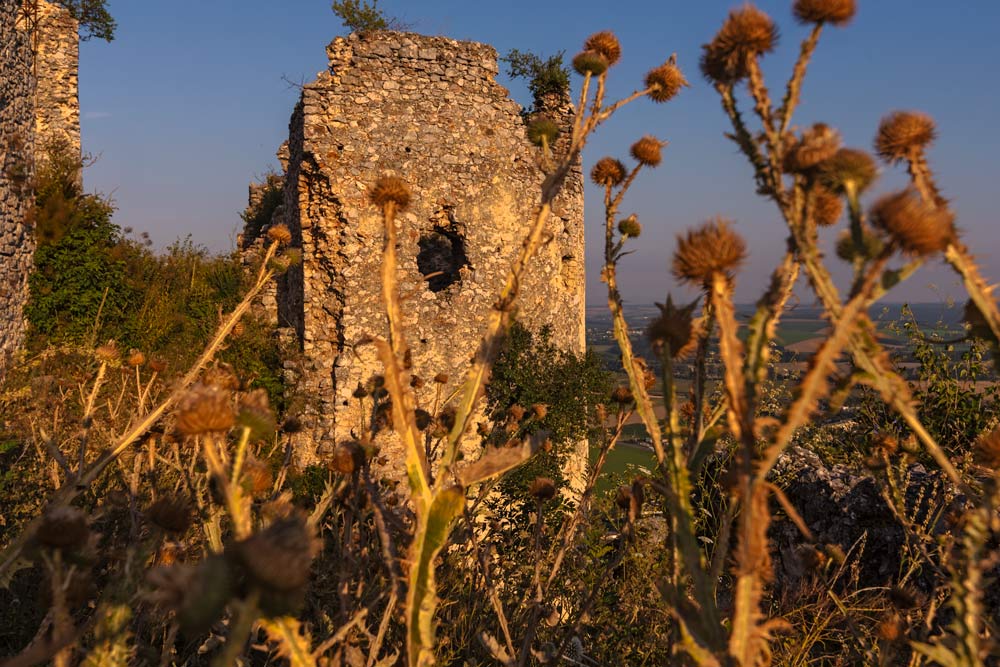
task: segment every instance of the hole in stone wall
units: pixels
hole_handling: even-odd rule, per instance
[[[433,293],[441,292],[461,279],[460,268],[469,266],[469,261],[466,254],[464,237],[456,231],[439,226],[435,226],[432,232],[424,235],[418,240],[419,251],[417,258],[418,269],[427,280],[429,288]]]

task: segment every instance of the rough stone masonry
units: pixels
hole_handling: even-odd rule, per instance
[[[27,278],[32,266],[35,239],[26,218],[32,204],[31,181],[35,166],[47,147],[56,143],[78,154],[80,149],[78,86],[78,25],[65,10],[44,1],[0,0],[0,371],[11,353],[20,345],[24,331],[23,307],[27,296]]]
[[[336,443],[356,436],[364,419],[369,419],[352,393],[382,371],[372,345],[355,345],[368,336],[386,336],[379,276],[384,223],[367,194],[380,174],[400,175],[412,189],[412,203],[399,217],[399,286],[403,301],[405,335],[412,349],[413,372],[427,382],[417,390],[418,403],[428,409],[458,389],[480,340],[487,317],[539,201],[543,174],[539,149],[529,143],[521,108],[496,81],[497,53],[490,45],[405,33],[391,32],[338,38],[328,46],[329,68],[304,88],[290,123],[290,139],[281,156],[286,167],[285,202],[275,217],[287,223],[304,260],[278,284],[278,323],[293,330],[306,359],[295,377],[298,393],[309,398],[304,421],[313,449],[302,456],[320,456]],[[530,328],[551,326],[553,343],[579,354],[585,350],[583,188],[580,168],[573,170],[555,204],[546,232],[550,238],[532,263],[521,292],[518,318]],[[557,121],[568,124],[573,108],[566,99],[544,110]],[[402,460],[390,441],[381,450],[392,460]],[[444,387],[430,381],[438,373],[449,377]]]

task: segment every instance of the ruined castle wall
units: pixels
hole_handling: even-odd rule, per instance
[[[0,0],[0,370],[6,358],[20,345],[24,331],[23,306],[27,297],[27,277],[31,270],[34,247],[33,233],[25,221],[31,203],[31,179],[41,148],[56,139],[76,152],[80,151],[79,110],[77,87],[78,55],[77,25],[64,10],[40,2],[37,15],[26,15],[21,0]]]
[[[411,205],[399,215],[399,286],[403,301],[405,334],[412,349],[413,372],[428,381],[417,393],[419,403],[430,410],[438,388],[429,380],[441,372],[449,378],[442,397],[458,388],[483,332],[484,324],[539,201],[541,182],[540,151],[527,141],[520,108],[496,81],[497,52],[487,45],[400,33],[338,38],[328,46],[330,68],[305,88],[291,122],[284,217],[303,252],[303,266],[287,275],[279,300],[279,321],[297,330],[306,361],[297,378],[298,390],[313,401],[305,423],[322,449],[357,434],[365,415],[351,392],[382,371],[371,345],[354,345],[368,336],[386,336],[379,277],[383,231],[380,213],[370,205],[367,193],[378,177],[390,173],[405,179],[412,191]],[[519,302],[520,319],[531,328],[551,325],[554,343],[580,354],[584,351],[583,194],[581,173],[576,169],[556,202],[546,231],[549,239],[531,266]],[[391,461],[400,455],[383,449]]]

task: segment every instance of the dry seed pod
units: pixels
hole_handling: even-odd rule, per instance
[[[287,225],[282,223],[270,227],[267,232],[267,235],[269,239],[278,243],[281,245],[288,245],[292,239],[291,233]]]
[[[448,375],[444,373],[438,373],[433,378],[434,382],[440,384],[447,384],[449,379]]]
[[[427,429],[432,422],[432,416],[426,410],[420,409],[415,409],[415,422],[418,430],[423,431]]]
[[[534,417],[539,420],[544,420],[548,413],[548,406],[545,404],[537,403],[532,405],[531,409]]]
[[[817,186],[813,193],[813,219],[816,225],[826,227],[835,225],[840,219],[843,213],[844,205],[842,198],[823,187]]]
[[[937,207],[924,201],[913,189],[908,189],[883,196],[872,207],[870,214],[872,223],[885,232],[907,253],[917,256],[925,256],[944,251],[955,238],[954,219],[952,213],[944,207]]]
[[[550,478],[544,477],[537,477],[531,484],[529,488],[529,493],[532,497],[541,502],[551,500],[555,495],[556,489],[554,481]]]
[[[219,387],[196,383],[178,401],[175,416],[177,429],[186,435],[198,435],[211,432],[226,432],[235,424],[235,417],[229,393]]]
[[[660,315],[652,321],[647,329],[647,336],[658,354],[662,354],[663,349],[668,348],[672,358],[682,358],[692,352],[698,342],[694,334],[693,312],[699,300],[696,300],[687,306],[679,308],[673,304],[672,298],[669,294],[665,304],[655,303],[660,311]]]
[[[614,403],[624,404],[632,403],[634,399],[632,392],[627,386],[621,385],[612,390],[611,399]]]
[[[721,217],[704,222],[699,228],[687,232],[686,236],[678,236],[678,246],[674,255],[672,269],[674,274],[679,280],[700,285],[704,285],[710,282],[715,274],[730,275],[746,258],[746,245],[742,238],[731,229],[731,222]]]
[[[592,51],[601,54],[607,61],[609,65],[614,65],[621,58],[621,49],[619,41],[615,35],[609,31],[601,31],[590,36],[586,41],[584,45],[584,50]]]
[[[610,157],[603,157],[596,163],[591,172],[591,179],[597,185],[605,187],[613,187],[618,185],[625,180],[626,172],[624,165],[619,161]]]
[[[202,374],[201,379],[202,384],[219,388],[224,390],[235,391],[240,388],[240,382],[237,376],[232,372],[231,368],[224,364],[219,364],[205,370]]]
[[[969,299],[966,303],[963,313],[963,320],[968,326],[970,335],[983,340],[997,342],[989,322],[972,299]]]
[[[376,182],[369,194],[371,200],[374,205],[383,208],[392,202],[399,209],[405,209],[409,204],[411,195],[408,187],[404,181],[400,178],[395,176],[382,176]]]
[[[927,114],[916,112],[899,111],[891,114],[881,121],[875,141],[875,151],[885,160],[891,163],[901,161],[923,151],[932,143],[936,136],[936,128],[933,119]]]
[[[829,23],[839,27],[848,24],[856,12],[856,0],[796,0],[793,10],[796,17],[801,23]]]
[[[750,60],[760,55],[771,52],[776,45],[778,38],[778,30],[771,18],[755,7],[749,4],[739,9],[732,10],[721,28],[710,43],[703,46],[703,52],[700,65],[703,74],[711,81],[725,85],[736,83],[748,75]]]
[[[663,146],[659,140],[652,136],[646,135],[632,145],[630,149],[630,153],[636,161],[645,166],[654,167],[658,166],[662,159],[662,148]]]
[[[646,73],[645,86],[650,91],[647,95],[653,102],[664,103],[674,98],[683,87],[690,86],[679,67],[672,63],[666,63]]]
[[[308,583],[311,563],[322,546],[304,519],[298,516],[292,516],[277,521],[262,531],[235,545],[235,555],[247,571],[252,581],[260,587],[285,592],[301,589]]]

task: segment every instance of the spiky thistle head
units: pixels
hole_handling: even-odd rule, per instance
[[[613,65],[617,63],[621,56],[621,48],[620,43],[616,36],[610,31],[602,31],[592,35],[584,42],[584,51],[593,51],[603,56],[607,61],[609,65]]]
[[[835,247],[836,255],[845,262],[853,262],[856,258],[872,259],[878,256],[883,250],[884,244],[880,237],[873,232],[869,227],[863,226],[860,247],[856,244],[850,231],[844,230],[838,238]]]
[[[402,179],[396,176],[382,176],[376,182],[369,194],[371,200],[374,205],[384,209],[387,205],[391,204],[395,205],[398,209],[405,209],[409,204],[411,195],[408,187]]]
[[[280,245],[288,245],[292,240],[291,230],[283,223],[271,226],[267,231],[267,235],[270,240],[276,242]]]
[[[856,13],[856,0],[796,0],[793,10],[796,17],[801,23],[829,23],[839,27],[843,26],[849,23]]]
[[[219,386],[196,383],[179,399],[175,415],[177,429],[186,435],[196,435],[229,431],[236,420],[229,392]]]
[[[852,189],[857,193],[861,193],[873,184],[878,175],[878,171],[875,161],[867,152],[857,149],[841,148],[834,155],[817,166],[821,183],[836,193],[844,193]]]
[[[898,111],[887,116],[881,121],[875,141],[875,150],[886,161],[892,163],[901,161],[924,151],[936,138],[936,128],[933,119],[928,115],[920,112]]]
[[[746,245],[743,239],[731,229],[731,221],[718,217],[703,223],[700,227],[688,231],[686,235],[678,237],[678,245],[673,258],[672,271],[679,280],[699,285],[707,285],[716,274],[730,275],[746,259]]]
[[[310,566],[321,545],[315,536],[314,531],[303,518],[295,515],[275,521],[268,527],[235,545],[235,555],[245,569],[253,582],[263,588],[281,592],[288,592],[303,588],[308,583]]]
[[[181,534],[185,533],[191,524],[192,512],[190,504],[182,498],[167,496],[163,496],[154,502],[146,511],[147,518],[156,526],[169,533]]]
[[[144,365],[146,362],[146,357],[144,353],[136,348],[131,348],[127,362],[130,367],[138,367]]]
[[[645,87],[650,91],[646,94],[653,102],[664,103],[674,98],[682,88],[690,86],[688,82],[678,66],[672,62],[668,62],[648,72],[645,79]]]
[[[38,543],[51,548],[71,549],[83,546],[87,541],[90,533],[86,514],[80,509],[70,506],[58,506],[45,511],[35,537]]]
[[[844,207],[843,200],[840,196],[821,186],[817,186],[813,193],[813,219],[818,226],[833,226],[838,222],[843,212]]]
[[[619,232],[624,236],[635,238],[639,237],[641,235],[642,227],[638,221],[636,215],[633,214],[619,221],[618,226]]]
[[[774,22],[768,15],[751,4],[747,4],[740,8],[732,10],[721,28],[710,43],[704,45],[700,64],[703,75],[712,82],[723,84],[733,84],[748,76],[751,60],[774,49],[778,40],[778,30]]]
[[[841,147],[841,139],[839,133],[834,129],[823,123],[817,123],[803,133],[800,139],[788,146],[784,160],[784,170],[790,173],[800,173],[807,172],[823,162],[833,157]]]
[[[599,76],[605,72],[609,67],[609,63],[606,57],[597,51],[590,50],[586,50],[577,54],[572,61],[572,65],[575,71],[582,76],[589,73],[593,76]]]
[[[904,190],[881,197],[871,208],[870,215],[873,224],[888,234],[893,241],[904,251],[915,256],[924,256],[943,251],[955,239],[954,216],[946,207],[937,207],[924,201],[915,190],[909,188]]]
[[[529,141],[537,146],[547,145],[551,146],[559,136],[560,130],[557,124],[549,118],[545,117],[541,117],[533,121],[528,125],[527,134]]]
[[[550,500],[555,496],[556,488],[554,481],[550,478],[546,477],[536,477],[529,487],[529,494],[539,502],[544,502]]]
[[[651,135],[647,135],[638,140],[631,146],[630,151],[632,156],[636,161],[645,166],[654,167],[658,166],[662,159],[662,149],[664,144]]]
[[[698,303],[698,299],[686,306],[679,307],[672,303],[672,298],[669,294],[665,304],[655,303],[660,311],[660,315],[652,321],[647,330],[647,336],[658,354],[662,354],[668,348],[672,358],[682,358],[688,355],[695,347],[697,343],[693,313]]]
[[[603,157],[596,163],[591,172],[591,178],[594,183],[600,186],[607,187],[611,187],[619,185],[625,178],[626,174],[626,170],[623,164],[619,160],[609,157]]]
[[[94,352],[96,358],[103,363],[112,363],[116,362],[120,359],[121,353],[115,340],[109,340],[108,342],[96,348]]]

